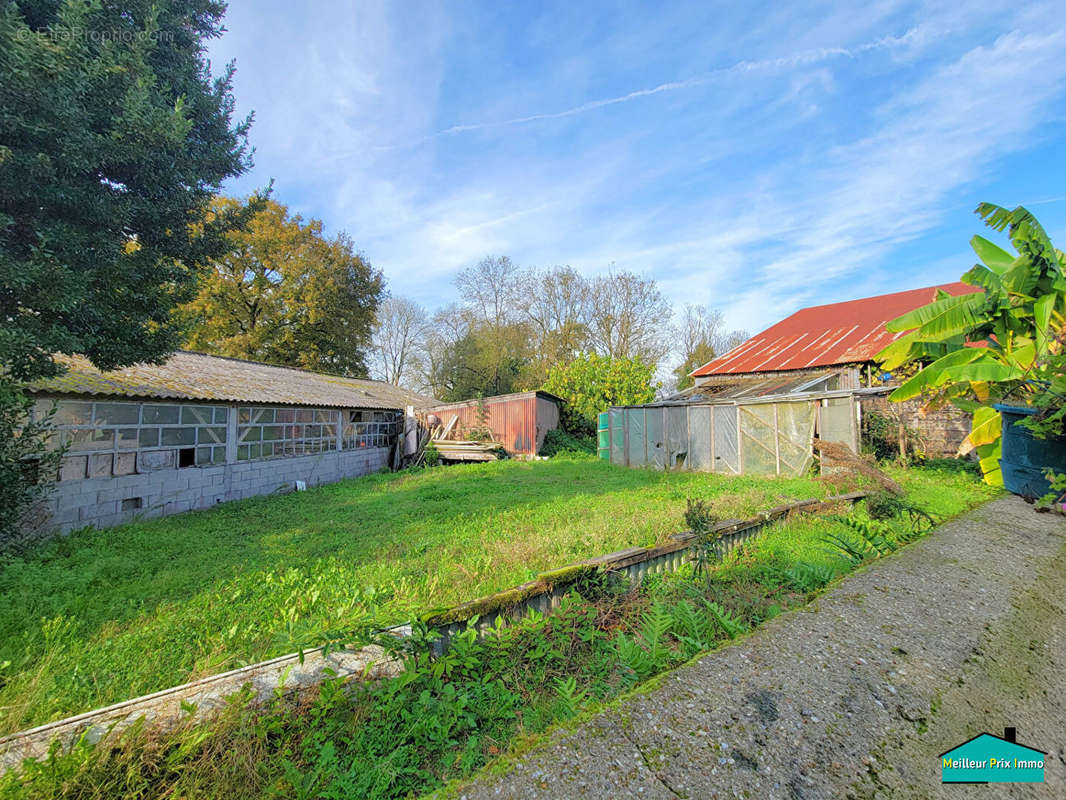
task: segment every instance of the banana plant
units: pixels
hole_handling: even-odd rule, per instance
[[[998,461],[1000,454],[1000,420],[992,404],[1006,399],[1018,404],[1062,405],[1053,388],[1061,382],[1066,324],[1066,256],[1055,248],[1036,218],[1022,206],[1011,210],[983,202],[975,211],[996,232],[1007,230],[1016,256],[978,235],[969,242],[980,260],[960,280],[983,291],[955,297],[941,291],[933,302],[886,323],[888,331],[904,333],[875,357],[889,371],[913,364],[924,365],[888,397],[894,402],[921,397],[928,409],[949,403],[974,414],[972,430],[959,454],[976,449],[987,482],[1002,483]]]

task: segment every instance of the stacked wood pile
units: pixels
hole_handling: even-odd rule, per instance
[[[458,416],[453,415],[446,425],[434,420],[429,420],[421,434],[419,444],[419,451],[414,462],[416,465],[423,463],[427,446],[432,445],[439,453],[442,460],[449,461],[487,461],[498,460],[501,447],[500,443],[492,440],[486,441],[463,440],[458,438]]]

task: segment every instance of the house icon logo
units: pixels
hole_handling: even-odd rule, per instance
[[[966,783],[973,784],[996,783],[1044,783],[1045,752],[1017,743],[1015,727],[1006,727],[1003,737],[983,733],[939,755],[943,783]]]

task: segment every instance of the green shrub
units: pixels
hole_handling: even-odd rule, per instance
[[[541,456],[552,457],[563,453],[578,454],[596,454],[596,441],[592,437],[584,436],[576,436],[560,428],[548,431],[543,444],[538,452]]]

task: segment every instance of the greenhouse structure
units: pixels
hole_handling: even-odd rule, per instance
[[[606,429],[601,425],[601,457],[608,457],[613,465],[738,474],[798,476],[808,470],[813,460],[814,438],[841,443],[858,453],[860,421],[859,393],[870,390],[802,391],[759,395],[748,386],[711,394],[704,386],[688,392],[645,405],[610,408],[606,414]]]

